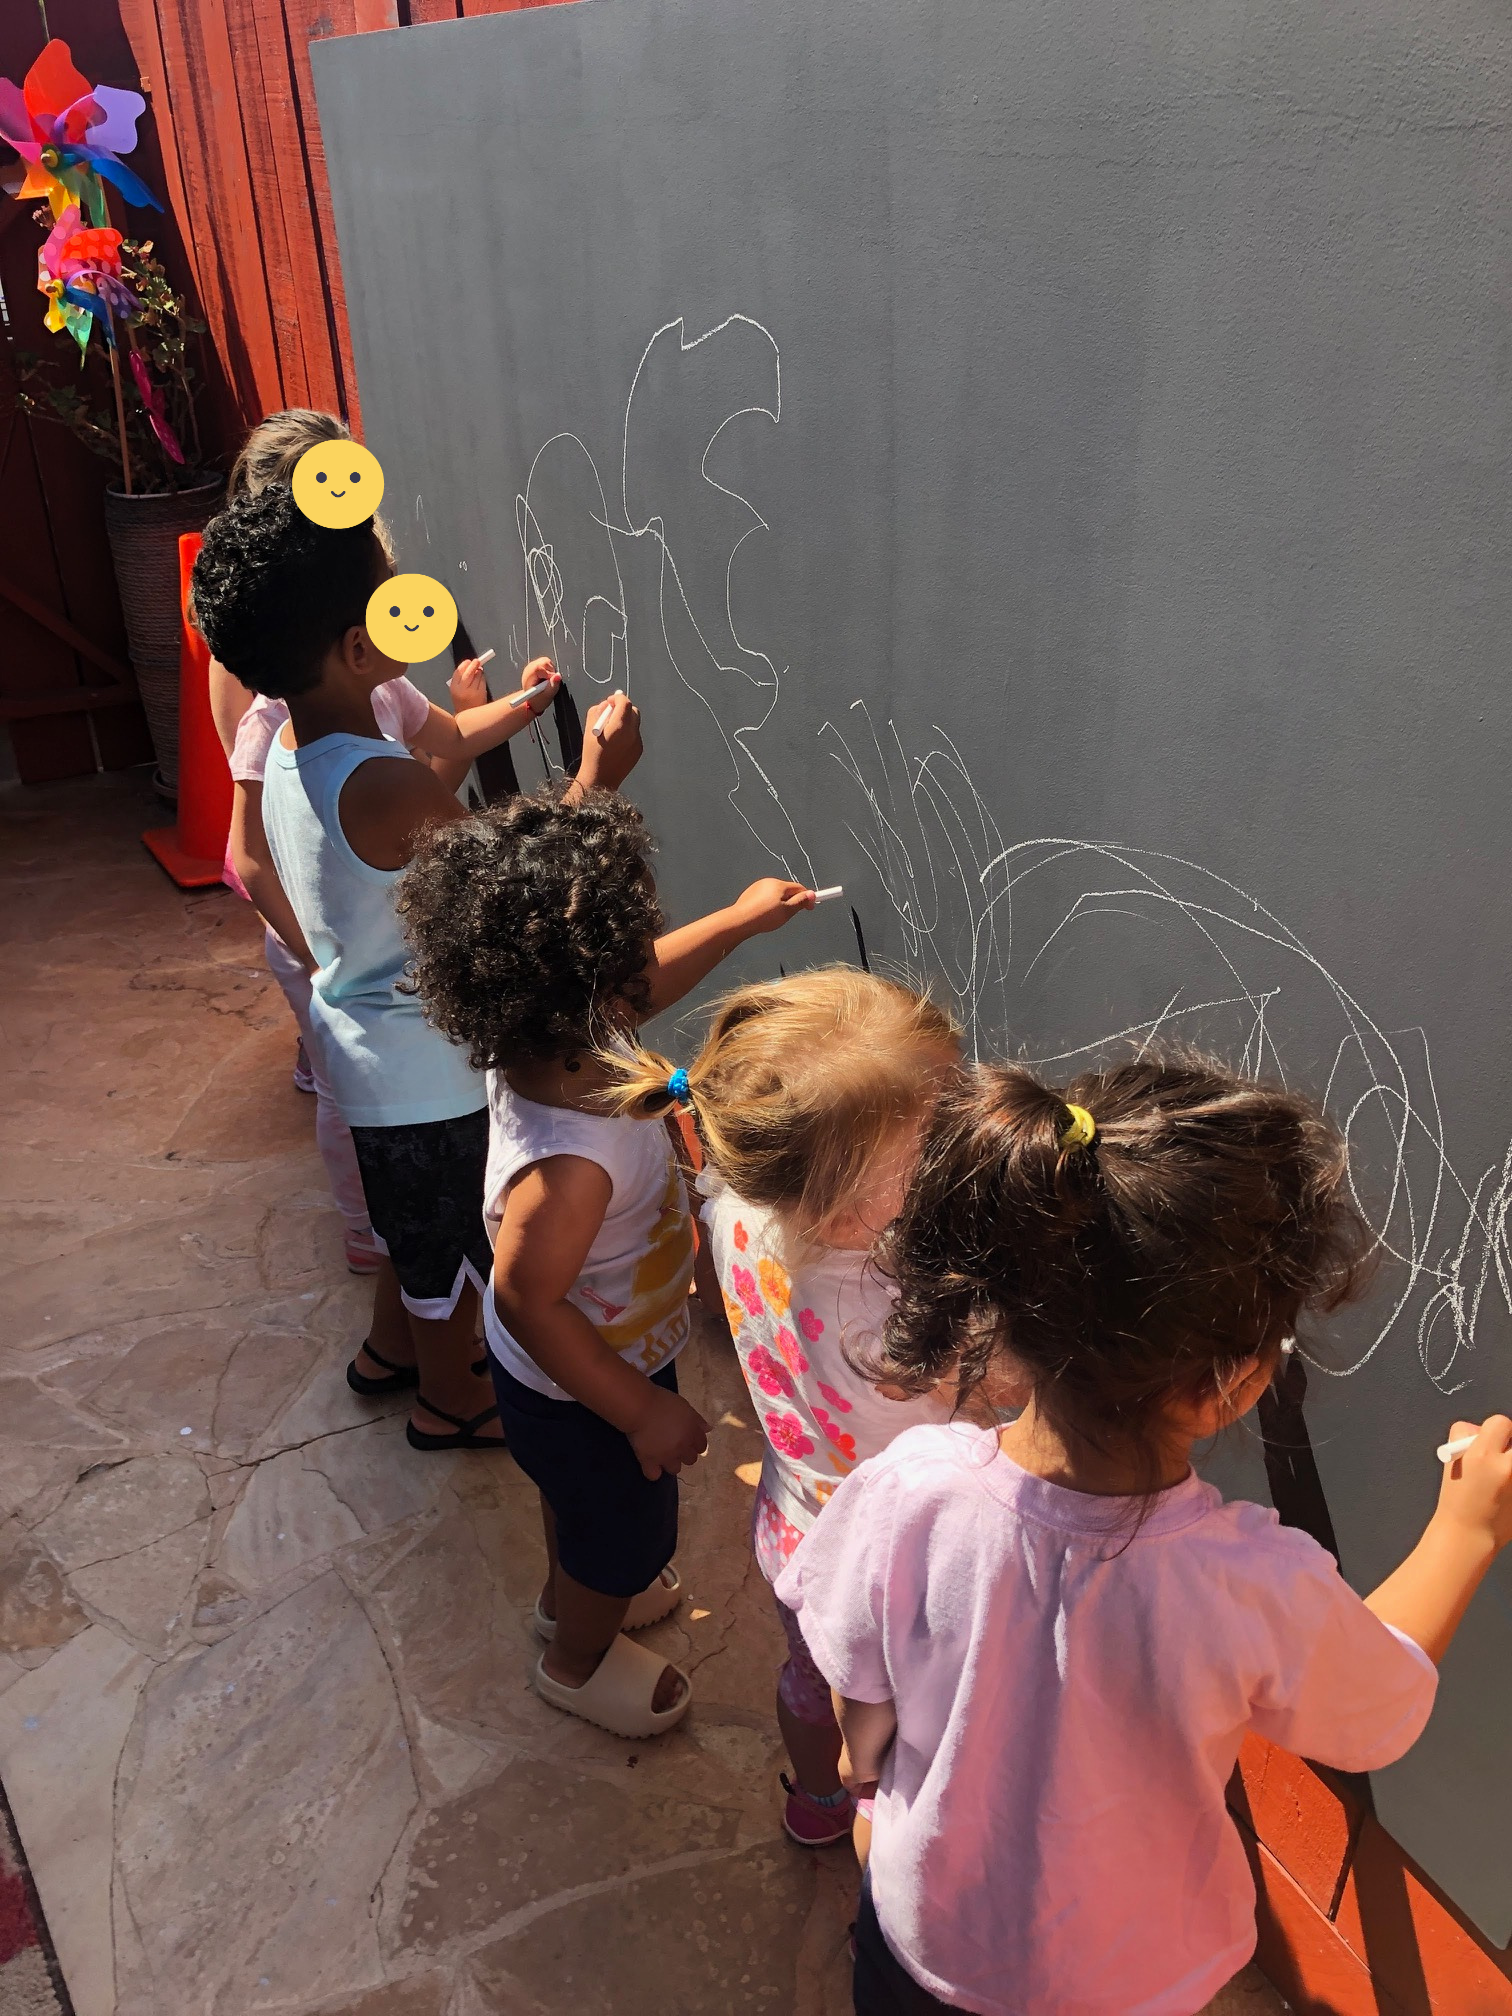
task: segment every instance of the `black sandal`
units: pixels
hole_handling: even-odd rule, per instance
[[[346,1367],[346,1379],[351,1390],[365,1397],[381,1397],[397,1393],[418,1385],[418,1367],[397,1365],[376,1351],[369,1340],[365,1340],[362,1348],[373,1361],[388,1368],[388,1376],[375,1378],[358,1371],[356,1358]]]
[[[505,1437],[487,1438],[478,1435],[477,1430],[486,1423],[500,1417],[497,1403],[466,1420],[437,1407],[418,1394],[416,1403],[438,1418],[455,1424],[456,1433],[439,1435],[416,1429],[412,1420],[406,1424],[407,1441],[413,1449],[424,1452],[436,1452],[471,1449],[497,1451],[506,1449]]]

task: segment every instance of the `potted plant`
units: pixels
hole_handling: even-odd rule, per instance
[[[197,384],[188,344],[205,330],[172,286],[150,240],[128,238],[110,225],[106,183],[131,207],[162,207],[120,157],[132,151],[145,101],[135,92],[90,84],[74,68],[66,43],[50,40],[20,86],[0,78],[0,133],[27,165],[17,199],[46,197],[33,216],[46,233],[38,254],[38,289],[48,298],[43,327],[69,340],[47,354],[19,353],[20,403],[28,413],[63,425],[121,472],[104,496],[106,521],[133,665],[158,760],[158,788],[171,797],[177,788],[180,617],[178,537],[202,527],[219,503],[225,478],[202,465],[194,407]]]

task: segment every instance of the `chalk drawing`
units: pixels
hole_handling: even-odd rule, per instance
[[[1325,1376],[1345,1377],[1361,1369],[1406,1320],[1428,1378],[1446,1395],[1468,1383],[1464,1356],[1474,1349],[1491,1300],[1512,1314],[1512,1153],[1467,1180],[1450,1159],[1425,1030],[1387,1031],[1312,949],[1258,898],[1204,865],[1158,849],[1067,837],[1006,840],[948,733],[935,726],[936,745],[909,757],[891,723],[878,736],[864,702],[855,702],[848,734],[830,721],[819,732],[859,795],[860,822],[848,828],[869,859],[901,928],[905,972],[948,991],[974,1056],[1009,1053],[1016,1020],[1032,1021],[1030,985],[1043,965],[1068,952],[1106,981],[1110,967],[1084,939],[1096,919],[1113,916],[1176,933],[1171,972],[1203,976],[1158,989],[1149,1012],[1027,1061],[1054,1077],[1067,1078],[1078,1062],[1186,1032],[1231,1058],[1241,1070],[1287,1080],[1287,1061],[1276,1033],[1282,1005],[1303,988],[1319,989],[1338,1030],[1321,1094],[1351,1145],[1351,1181],[1380,1253],[1399,1264],[1384,1277],[1394,1298],[1364,1350],[1347,1366],[1308,1359]]]
[[[814,868],[785,805],[755,746],[779,701],[782,675],[769,655],[740,637],[732,603],[740,549],[771,527],[749,499],[714,475],[710,463],[726,431],[745,418],[781,422],[781,361],[777,341],[761,322],[737,312],[691,338],[681,316],[660,325],[643,348],[626,396],[619,448],[619,495],[611,508],[595,457],[580,434],[565,430],[549,438],[537,451],[516,504],[516,520],[529,589],[525,652],[551,654],[567,678],[578,672],[599,685],[621,687],[633,696],[634,657],[619,548],[648,542],[656,558],[659,644],[678,679],[715,725],[730,762],[727,801],[765,854],[791,878],[814,881]],[[734,504],[744,521],[724,560],[723,616],[732,649],[716,642],[708,615],[697,610],[666,532],[666,511],[631,508],[639,477],[632,446],[638,399],[653,363],[675,341],[677,356],[736,333],[749,333],[770,371],[769,383],[730,406],[714,426],[699,455],[699,481]],[[583,589],[570,593],[558,558],[559,546],[580,560],[587,526],[603,536],[593,540]],[[560,528],[540,496],[544,487],[579,500]],[[772,810],[766,817],[748,806],[752,791]]]
[[[872,867],[903,947],[897,970],[948,994],[973,1057],[1016,1053],[1014,1027],[1033,1026],[1034,989],[1065,956],[1089,957],[1088,932],[1138,926],[1146,953],[1140,978],[1111,961],[1093,962],[1104,981],[1115,971],[1132,999],[1114,1026],[1068,1031],[1076,1040],[1027,1061],[1063,1078],[1081,1061],[1183,1034],[1232,1058],[1240,1069],[1286,1079],[1285,1014],[1303,988],[1319,989],[1336,1030],[1322,1092],[1351,1144],[1356,1196],[1382,1254],[1400,1264],[1386,1275],[1393,1299],[1373,1337],[1349,1366],[1308,1361],[1328,1377],[1354,1374],[1406,1324],[1428,1378],[1446,1395],[1468,1382],[1464,1363],[1493,1300],[1512,1313],[1512,1156],[1466,1179],[1448,1154],[1426,1031],[1388,1032],[1311,948],[1258,898],[1204,865],[1149,847],[1072,837],[1010,839],[945,728],[922,755],[909,754],[893,722],[877,723],[861,697],[817,731],[856,796],[848,830]],[[732,765],[727,801],[762,853],[786,874],[815,883],[810,854],[784,801],[774,762],[755,753],[791,672],[738,634],[732,588],[741,548],[773,529],[751,500],[713,474],[709,462],[726,430],[746,419],[782,424],[781,352],[773,333],[753,317],[735,313],[691,338],[680,316],[654,330],[632,374],[620,432],[618,493],[612,504],[584,436],[564,429],[541,445],[515,506],[528,587],[525,636],[509,638],[513,663],[549,651],[565,675],[629,690],[646,642],[633,637],[622,557],[649,546],[656,566],[657,647],[716,727]],[[667,535],[668,509],[632,505],[645,480],[636,445],[637,399],[655,362],[674,345],[680,357],[739,332],[769,361],[770,382],[731,400],[702,447],[698,480],[736,506],[742,522],[723,559],[723,623],[732,647],[714,641],[713,592],[690,580]],[[1164,984],[1146,1001],[1150,969],[1165,965],[1160,934],[1173,934]],[[754,817],[749,793],[773,808],[776,821]],[[569,588],[559,553],[572,553],[577,584]]]

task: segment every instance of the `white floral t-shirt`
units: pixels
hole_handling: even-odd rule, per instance
[[[865,1252],[813,1247],[791,1256],[775,1214],[740,1200],[712,1170],[705,1170],[698,1183],[705,1201],[701,1212],[740,1361],[766,1442],[753,1534],[759,1564],[772,1580],[842,1480],[861,1462],[880,1452],[909,1427],[948,1419],[949,1404],[933,1396],[904,1402],[886,1400],[853,1366],[846,1355],[879,1336],[894,1294]]]

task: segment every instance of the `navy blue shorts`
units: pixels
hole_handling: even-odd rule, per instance
[[[473,1113],[441,1121],[380,1127],[356,1126],[350,1129],[371,1223],[395,1268],[405,1306],[423,1320],[441,1320],[452,1314],[466,1279],[481,1291],[492,1277],[492,1253],[482,1214],[490,1128],[487,1106]]]
[[[879,1924],[872,1899],[869,1872],[864,1876],[855,1931],[856,1959],[854,1973],[853,2006],[857,2016],[927,2016],[927,2012],[950,2011],[951,2007],[912,1977],[888,1948]]]
[[[543,1395],[519,1381],[490,1354],[490,1366],[509,1453],[539,1489],[555,1520],[559,1563],[569,1577],[599,1595],[630,1598],[650,1585],[675,1556],[678,1530],[677,1478],[665,1473],[653,1483],[644,1476],[628,1437],[584,1405]],[[674,1362],[650,1375],[653,1383],[673,1393],[678,1390]]]

